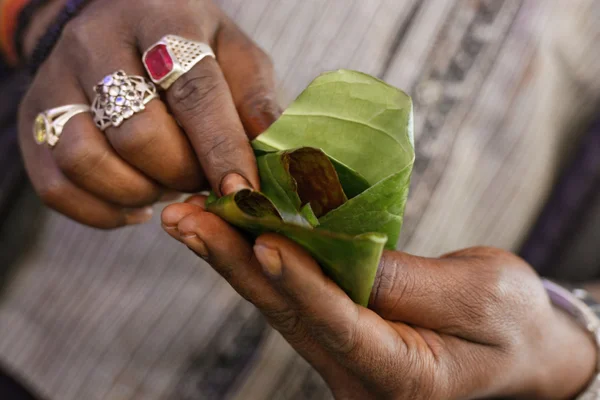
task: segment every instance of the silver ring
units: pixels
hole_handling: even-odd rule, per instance
[[[145,105],[154,99],[159,97],[155,85],[146,78],[141,76],[127,75],[124,71],[120,70],[112,74],[108,75],[94,87],[94,91],[97,93],[91,108],[94,116],[94,121],[97,127],[102,131],[104,131],[111,126],[118,127],[126,120],[145,109]]]
[[[91,111],[90,106],[82,104],[72,104],[50,109],[38,114],[34,122],[33,133],[36,143],[41,145],[47,143],[50,147],[54,147],[57,143],[67,122],[73,117],[78,114]]]
[[[173,35],[167,35],[158,42],[153,45],[143,54],[142,61],[152,81],[163,89],[166,90],[177,80],[183,75],[188,72],[198,63],[206,57],[211,57],[215,58],[215,54],[209,45],[205,43],[189,40],[179,36]]]

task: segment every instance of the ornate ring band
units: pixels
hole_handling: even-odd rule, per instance
[[[120,70],[112,74],[108,75],[93,88],[97,94],[92,105],[92,110],[96,126],[102,131],[112,126],[117,127],[135,114],[144,110],[146,105],[154,99],[159,97],[155,85],[146,78],[141,76],[127,75],[124,71]]]
[[[67,105],[47,110],[37,115],[34,124],[33,133],[36,143],[41,144],[47,144],[51,147],[54,147],[57,143],[67,122],[73,117],[78,114],[91,111],[90,106],[82,104],[76,104],[72,105]]]
[[[142,60],[147,71],[153,82],[160,86],[162,89],[167,90],[176,80],[189,71],[198,63],[206,57],[211,57],[215,58],[215,54],[209,45],[204,43],[192,41],[175,35],[167,35],[158,42],[149,48],[143,55]]]

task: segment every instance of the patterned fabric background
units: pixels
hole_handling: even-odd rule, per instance
[[[280,82],[282,105],[290,102],[319,72],[344,67],[368,72],[408,91],[414,97],[417,161],[400,248],[417,254],[433,256],[470,245],[492,245],[516,251],[532,227],[566,161],[597,108],[600,91],[600,67],[597,61],[599,1],[445,0],[314,0],[292,1],[262,0],[223,0],[218,3],[273,57]],[[4,288],[0,305],[0,362],[49,400],[112,399],[318,399],[331,397],[323,382],[264,321],[254,308],[239,298],[210,268],[162,232],[157,219],[144,226],[104,233],[81,226],[49,211],[34,221],[36,236],[29,249],[16,263],[9,285]],[[12,217],[24,212],[24,204]]]

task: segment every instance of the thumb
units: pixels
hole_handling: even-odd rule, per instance
[[[281,114],[281,109],[276,101],[275,82],[275,76],[272,63],[269,57],[231,21],[226,20],[217,38],[219,63],[230,88],[233,98],[241,120],[248,135],[251,139],[257,136],[268,128]]]
[[[381,365],[393,366],[389,371],[395,371],[403,361],[399,354],[406,354],[407,348],[395,329],[370,310],[355,304],[334,282],[324,275],[319,266],[311,256],[299,246],[286,238],[272,234],[267,234],[258,238],[254,247],[256,257],[275,289],[281,294],[292,311],[293,323],[287,320],[288,332],[283,331],[275,323],[271,322],[283,335],[309,361],[322,352],[335,361],[348,371],[368,381],[381,381]],[[303,343],[315,342],[320,346],[307,352]],[[330,363],[326,372],[315,363],[314,365],[325,377],[332,369]],[[305,331],[310,337],[305,339],[297,336]]]
[[[498,249],[480,247],[467,249],[438,258],[430,258],[420,257],[397,251],[387,251],[383,254],[371,296],[369,307],[387,320],[402,322],[471,340],[473,327],[489,327],[495,320],[497,309],[505,306],[507,299],[507,287],[516,287],[530,280],[531,273],[516,256]]]
[[[274,288],[283,295],[290,307],[296,311],[300,323],[305,326],[315,340],[340,361],[350,364],[354,364],[361,359],[360,353],[374,351],[372,344],[396,343],[392,338],[397,336],[393,330],[384,329],[374,333],[372,327],[382,319],[369,310],[357,305],[330,279],[322,271],[318,264],[307,252],[294,242],[275,234],[265,234],[257,239],[254,250],[257,259],[262,266],[265,274],[270,280]],[[379,340],[373,340],[373,335],[382,336]]]

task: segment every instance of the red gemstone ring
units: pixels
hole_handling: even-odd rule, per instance
[[[199,62],[204,58],[208,56],[215,58],[215,55],[210,46],[204,43],[192,41],[175,35],[167,35],[158,42],[149,48],[143,55],[143,63],[152,81],[166,91],[177,79],[190,70]]]

